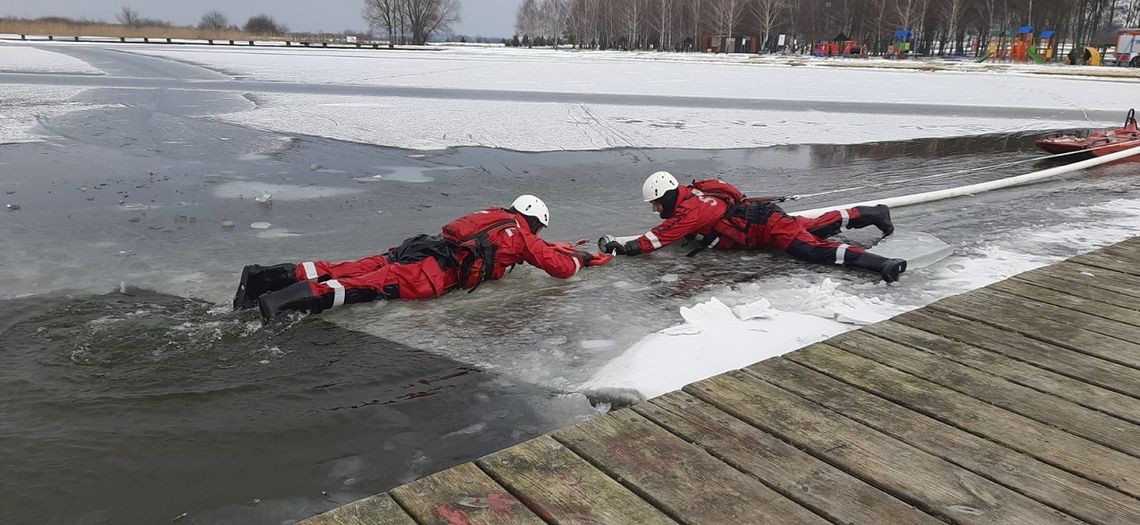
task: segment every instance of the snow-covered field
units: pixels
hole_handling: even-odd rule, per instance
[[[621,148],[748,148],[783,144],[864,142],[1118,124],[1140,87],[1135,75],[1117,79],[1070,76],[1086,70],[1049,66],[1015,67],[961,64],[902,70],[897,62],[794,59],[461,48],[430,52],[342,51],[263,49],[210,49],[137,45],[119,50],[202,65],[234,77],[232,90],[240,90],[242,80],[333,86],[355,85],[376,87],[378,94],[340,95],[272,92],[249,87],[256,109],[212,117],[257,128],[420,150],[475,146],[531,151]],[[843,287],[826,278],[775,278],[737,287],[709,290],[699,302],[681,310],[687,323],[646,337],[578,387],[593,391],[630,389],[642,396],[656,395],[701,378],[764,359],[956,293],[960,293],[1058,259],[1061,253],[1077,253],[1119,240],[1140,231],[1140,204],[1124,199],[1106,209],[1078,208],[1063,211],[1066,218],[1101,213],[1105,220],[1078,227],[1066,223],[1043,228],[1027,228],[960,253],[927,270],[930,289],[907,289],[907,275],[899,285],[872,284]],[[48,88],[1,84],[0,143],[27,140],[35,133],[35,115],[67,111],[78,88]],[[68,43],[31,47],[0,43],[0,72],[98,73],[81,62],[43,49],[66,51]],[[489,363],[510,374],[510,362]],[[1042,252],[1042,239],[1061,248]]]
[[[622,147],[720,149],[808,143],[858,143],[924,137],[946,137],[1030,129],[1099,126],[1110,123],[1101,116],[1088,117],[1084,111],[1119,110],[1121,93],[1140,88],[1140,76],[1112,82],[1077,77],[1045,78],[1031,73],[1061,68],[960,65],[942,71],[896,70],[898,61],[850,61],[773,58],[754,60],[744,56],[457,48],[434,52],[327,51],[300,53],[269,49],[204,50],[153,46],[140,52],[199,64],[244,78],[332,85],[353,84],[426,90],[422,96],[330,96],[297,94],[262,94],[257,110],[224,116],[227,120],[264,129],[305,133],[353,141],[424,150],[461,146],[484,146],[524,151],[581,150]],[[447,91],[442,101],[429,91],[442,89],[495,92],[494,101]],[[572,96],[549,101],[544,99],[563,94],[590,94],[580,102]],[[1055,110],[1071,110],[1061,118],[1041,119]],[[900,104],[919,104],[921,109],[900,109]],[[1000,119],[976,108],[994,108]]]

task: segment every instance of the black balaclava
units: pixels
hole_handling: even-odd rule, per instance
[[[508,210],[519,215],[523,217],[527,223],[530,228],[531,233],[537,235],[544,226],[538,218],[536,217],[523,214],[513,207]]]
[[[666,192],[659,198],[652,201],[662,205],[662,210],[659,214],[662,219],[669,219],[674,215],[675,211],[676,203],[679,193],[678,189],[674,188]]]

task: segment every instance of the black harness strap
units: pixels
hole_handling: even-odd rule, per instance
[[[459,277],[460,287],[464,286],[469,278],[476,259],[481,260],[483,264],[477,282],[467,293],[475,291],[482,282],[492,278],[495,264],[495,257],[498,247],[489,241],[489,233],[504,228],[518,225],[514,219],[497,222],[469,237],[459,240],[453,240],[457,248],[467,249],[472,254],[459,265]],[[474,241],[474,246],[469,245],[469,241]]]

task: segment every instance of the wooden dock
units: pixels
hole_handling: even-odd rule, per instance
[[[932,524],[941,523],[1103,523],[1140,524],[1140,237],[976,290],[739,370],[712,377],[649,401],[532,440],[309,519],[306,525],[575,523],[582,524],[700,523],[719,524],[802,523]]]

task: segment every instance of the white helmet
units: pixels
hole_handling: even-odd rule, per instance
[[[649,176],[645,181],[643,185],[643,197],[645,202],[653,201],[663,196],[667,191],[678,188],[679,184],[672,174],[666,171],[658,171]]]
[[[521,195],[511,204],[511,208],[524,215],[537,218],[544,227],[549,227],[549,212],[547,207],[543,201],[537,197],[532,195]]]

